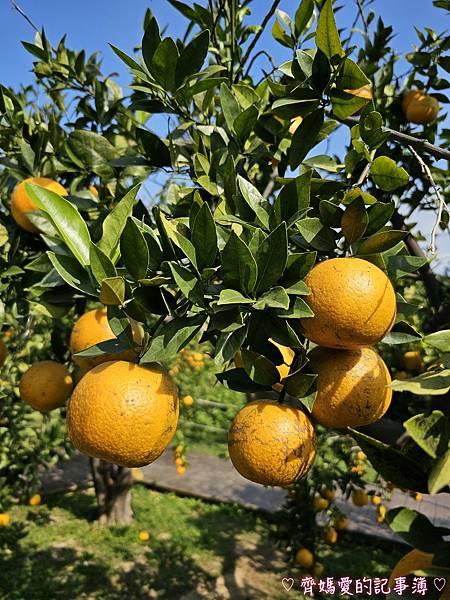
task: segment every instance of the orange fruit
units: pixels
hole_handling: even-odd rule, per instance
[[[185,474],[186,470],[185,466],[179,465],[181,466],[177,466],[176,471],[179,476],[180,474],[180,476]]]
[[[363,452],[362,451],[358,451],[356,455],[357,460],[361,461],[365,461],[367,459],[367,455]]]
[[[295,556],[295,560],[296,564],[300,566],[305,568],[309,568],[313,566],[314,562],[314,557],[313,553],[309,550],[305,548],[300,548],[297,552]]]
[[[0,527],[6,527],[9,525],[10,521],[10,515],[7,513],[0,513]]]
[[[406,371],[422,371],[424,366],[422,358],[420,352],[416,351],[406,351],[403,356],[403,365]],[[397,373],[397,380],[399,377]]]
[[[313,571],[313,573],[316,577],[320,577],[324,572],[324,567],[322,563],[316,563],[314,566]]]
[[[423,494],[419,492],[416,492],[414,495],[414,497],[415,501],[420,502],[423,500]]]
[[[353,491],[352,496],[353,505],[361,507],[367,505],[369,500],[367,493],[360,489],[357,489]]]
[[[379,268],[367,261],[357,258],[335,258],[318,263],[306,276],[305,281],[312,293],[304,298],[314,313],[313,317],[300,319],[305,337],[319,345],[332,348],[355,349],[376,344],[390,331],[396,319],[396,296],[390,280]]]
[[[28,183],[39,185],[62,196],[67,196],[67,190],[60,184],[56,181],[48,178],[36,177],[31,177],[24,180],[17,185],[12,193],[11,202],[11,212],[14,219],[18,225],[32,233],[36,233],[40,230],[26,217],[27,213],[38,210],[37,206],[25,190],[25,184]]]
[[[73,355],[101,342],[116,338],[110,327],[107,316],[107,309],[103,307],[85,312],[76,322],[72,330],[70,338],[70,352]],[[94,357],[83,357],[73,356],[73,361],[86,371],[99,364],[113,360],[119,360],[132,361],[136,359],[139,351],[131,348],[120,353],[112,354],[106,354]],[[142,336],[139,326],[136,321],[130,319],[130,322],[133,334],[133,339],[138,347],[142,342]]]
[[[317,374],[317,396],[313,406],[312,413],[319,423],[327,427],[334,428],[357,427],[375,422],[383,416],[389,407],[392,397],[392,390],[386,386],[391,383],[389,372],[383,360],[377,352],[370,348],[364,348],[357,350],[338,350],[323,348],[315,348],[310,354],[311,363],[312,367]]]
[[[327,509],[329,505],[329,501],[326,499],[319,496],[316,496],[313,501],[313,508],[317,511],[322,511]]]
[[[8,351],[7,352],[7,347],[3,340],[0,339],[0,367],[3,366],[4,363],[6,359]]]
[[[145,367],[124,361],[112,361],[95,366],[83,377],[74,390],[68,406],[67,419],[68,432],[74,446],[82,453],[123,466],[138,467],[151,463],[158,458],[169,444],[175,432],[178,420],[178,398],[175,384],[168,374],[157,364]]]
[[[176,457],[175,462],[176,465],[179,466],[184,466],[184,462],[183,458],[179,457]]]
[[[322,496],[328,500],[330,501],[334,500],[336,496],[336,492],[334,489],[330,488],[325,488],[322,492]]]
[[[372,494],[371,499],[372,504],[377,505],[375,506],[381,505],[382,499],[379,495],[373,495]]]
[[[405,577],[414,572],[432,568],[433,554],[414,549],[400,559],[400,560],[395,566],[390,576],[388,585],[391,589],[395,583],[395,579],[399,577]],[[450,600],[450,577],[447,576],[447,583],[440,597],[440,600]]]
[[[297,408],[264,400],[258,400],[245,405],[237,414],[231,426],[228,437],[229,454],[233,465],[242,476],[257,483],[268,485],[288,486],[305,475],[313,463],[316,452],[316,436],[310,420],[305,413]]]
[[[407,121],[417,124],[428,124],[434,121],[438,115],[440,106],[438,100],[422,90],[410,90],[403,96],[402,103],[402,109],[405,115]]]
[[[332,527],[328,527],[325,531],[324,538],[327,543],[331,545],[335,544],[336,543],[338,538],[338,534],[336,530]]]
[[[383,523],[385,520],[385,518],[387,510],[385,506],[381,504],[377,506],[377,514],[376,519],[378,523]]]
[[[194,401],[194,400],[191,395],[187,395],[183,397],[182,401],[184,406],[189,407],[193,405]]]
[[[41,504],[41,496],[38,494],[34,494],[29,500],[29,505],[32,506],[37,506]]]
[[[140,531],[138,535],[139,540],[143,542],[145,542],[149,540],[150,539],[150,535],[149,532],[145,531]]]
[[[344,515],[339,515],[335,520],[334,525],[335,529],[339,530],[343,530],[347,528],[349,522],[348,518]]]
[[[68,370],[63,364],[49,360],[34,363],[23,375],[19,384],[19,392],[22,400],[36,410],[43,412],[48,412],[63,405],[68,398],[72,390],[73,384],[72,378]]]

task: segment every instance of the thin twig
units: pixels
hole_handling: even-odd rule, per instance
[[[252,58],[243,77],[243,79],[247,78],[249,76],[250,72],[251,69],[255,61],[258,57],[263,55],[266,56],[272,67],[275,71],[278,67],[274,62],[272,57],[268,52],[264,50],[261,50],[255,54]]]
[[[32,20],[17,3],[16,0],[11,0],[11,2],[13,9],[17,11],[21,16],[25,18],[25,19],[37,33],[40,33],[40,31],[37,26],[36,26]]]
[[[222,0],[222,1],[218,9],[218,11],[214,20],[211,35],[212,38],[215,42],[216,46],[218,45],[217,41],[216,32],[216,28],[220,19],[222,13],[226,3],[226,0]]]
[[[282,0],[275,0],[272,6],[269,11],[264,18],[261,24],[261,26],[248,47],[246,52],[242,59],[241,64],[241,69],[243,70],[245,64],[249,58],[253,50],[271,18],[273,16],[281,1]]]
[[[407,146],[418,162],[424,175],[426,176],[430,183],[430,185],[434,192],[438,201],[438,211],[434,225],[432,229],[429,250],[432,254],[436,254],[436,239],[437,229],[442,219],[443,210],[446,205],[444,199],[440,193],[440,189],[435,182],[430,169],[422,158],[414,149],[411,145]]]
[[[431,144],[428,140],[417,138],[413,136],[391,129],[387,127],[383,127],[382,130],[384,133],[388,133],[391,138],[408,145],[419,148],[429,153],[439,159],[450,160],[450,151],[438,146]],[[342,119],[330,112],[329,116],[337,121],[346,125],[351,128],[356,125],[359,125],[359,119],[355,117],[349,117],[345,119]]]
[[[364,28],[367,35],[368,33],[369,28],[367,20],[363,10],[363,6],[362,5],[361,0],[356,0],[356,1],[358,8],[359,13],[363,22]]]
[[[354,185],[353,187],[360,187],[364,182],[368,176],[370,172],[371,163],[369,162],[368,162],[362,172],[358,180]]]

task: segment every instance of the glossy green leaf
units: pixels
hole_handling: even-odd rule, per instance
[[[408,508],[399,507],[387,511],[386,519],[393,531],[409,544],[418,549],[424,552],[434,552],[439,539],[439,530],[422,514]]]
[[[428,482],[428,489],[430,494],[435,494],[439,492],[444,488],[450,484],[450,447],[438,460],[431,471]]]
[[[140,360],[141,364],[166,361],[171,359],[199,333],[205,322],[207,316],[201,315],[176,317],[169,321],[164,322],[160,325],[151,339],[147,350]]]
[[[140,188],[139,184],[130,189],[114,208],[106,217],[102,225],[102,236],[98,244],[99,248],[111,259],[115,265],[120,255],[120,250],[119,246],[122,233],[128,219],[131,215],[137,194]]]
[[[235,290],[231,289],[225,289],[221,290],[217,304],[220,306],[224,305],[239,304],[250,304],[254,302],[254,300],[244,296],[239,292]]]
[[[102,279],[101,290],[99,298],[102,303],[106,305],[112,305],[116,306],[124,304],[125,299],[125,294],[126,288],[125,279],[119,276]]]
[[[191,235],[196,254],[198,267],[200,270],[206,268],[214,266],[217,254],[217,234],[214,220],[209,207],[207,203],[203,203],[198,211],[193,224]]]
[[[314,12],[314,0],[301,0],[300,4],[295,14],[295,32],[297,37],[300,37],[307,29],[312,19]]]
[[[172,38],[166,38],[160,42],[153,55],[149,69],[157,82],[167,91],[175,91],[176,87],[176,79],[175,77],[179,54],[177,46]]]
[[[378,156],[373,162],[370,170],[370,174],[374,182],[384,191],[391,191],[408,184],[409,176],[406,170],[402,167],[398,167],[394,160],[386,156]]]
[[[428,335],[423,338],[423,341],[428,345],[436,349],[441,352],[450,352],[450,329],[442,330]]]
[[[137,128],[136,133],[137,140],[141,144],[146,157],[150,165],[157,167],[171,166],[171,157],[169,148],[160,138],[153,133],[145,129]]]
[[[263,294],[254,305],[253,308],[256,310],[266,310],[267,308],[271,308],[287,310],[289,307],[289,297],[285,290],[280,286],[276,286],[271,289]]]
[[[332,0],[326,0],[319,15],[316,33],[316,46],[330,59],[337,55],[341,56],[344,54],[343,49],[341,44],[333,10],[333,4]]]
[[[288,242],[286,224],[283,222],[268,236],[264,240],[259,247],[255,256],[258,273],[255,289],[258,293],[267,290],[277,283],[282,276],[287,263],[288,247]]]
[[[450,434],[450,425],[448,420],[442,412],[438,410],[434,410],[429,414],[421,413],[414,416],[404,422],[404,427],[414,441],[430,456],[435,459],[447,448]]]
[[[83,269],[78,261],[70,256],[58,255],[53,252],[48,252],[47,254],[53,266],[65,282],[72,287],[83,293],[94,297],[96,294],[95,290],[89,278],[87,271]]]
[[[401,321],[400,323],[396,323],[392,329],[380,342],[391,345],[401,344],[411,342],[417,342],[421,338],[421,334],[420,334],[410,325]]]
[[[220,101],[224,118],[229,130],[234,134],[234,123],[237,118],[241,112],[240,106],[237,101],[232,92],[226,83],[222,83],[220,89]]]
[[[409,234],[408,232],[401,230],[387,230],[376,233],[362,241],[358,249],[358,255],[379,253],[394,247],[400,241],[406,238]]]
[[[438,371],[433,371],[427,372],[415,377],[405,380],[394,380],[389,387],[396,391],[406,391],[418,395],[443,395],[450,391],[450,369],[443,369]]]
[[[197,34],[184,48],[181,52],[176,68],[176,73],[175,78],[177,87],[181,85],[186,78],[200,71],[208,52],[209,42],[210,38],[209,31],[205,30]]]
[[[172,261],[169,265],[176,284],[184,296],[190,300],[191,302],[201,306],[204,304],[204,297],[201,285],[197,277],[187,268]]]
[[[81,163],[87,171],[91,171],[101,177],[110,178],[114,175],[114,170],[108,163],[113,160],[119,158],[119,152],[106,138],[99,134],[91,131],[81,130],[76,130],[69,134],[67,144],[67,148]]]
[[[91,271],[94,277],[99,284],[107,277],[115,277],[117,274],[116,270],[113,264],[107,255],[104,254],[98,247],[98,246],[91,242],[90,249],[90,265]]]
[[[152,72],[152,63],[153,57],[161,41],[158,23],[154,17],[152,17],[146,26],[144,35],[142,41],[142,53],[144,61],[146,65],[150,72]]]
[[[120,248],[122,259],[129,273],[137,280],[142,279],[146,277],[149,264],[149,250],[144,235],[133,220],[129,216],[120,238]]]
[[[360,239],[364,234],[368,224],[369,218],[365,206],[363,198],[359,197],[348,205],[342,217],[341,224],[342,230],[346,240],[347,245],[351,245]]]
[[[317,138],[324,122],[324,113],[323,109],[317,109],[305,117],[295,132],[292,141],[289,153],[289,164],[292,169],[296,169],[301,163],[308,153],[318,142]]]
[[[221,273],[223,280],[226,285],[244,293],[249,294],[254,290],[258,274],[257,266],[254,258],[245,242],[238,237],[233,231],[231,234],[222,252],[222,260]]]
[[[244,369],[250,379],[255,383],[266,386],[271,386],[279,381],[279,373],[275,366],[265,357],[252,351],[243,349],[241,352]]]

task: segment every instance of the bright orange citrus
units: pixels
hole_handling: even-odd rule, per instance
[[[36,410],[43,412],[48,412],[63,405],[68,398],[72,390],[73,384],[72,378],[68,370],[63,364],[49,360],[39,362],[35,363],[25,372],[20,381],[19,388],[20,396],[22,400]]]
[[[402,108],[407,121],[417,124],[428,124],[436,120],[438,115],[440,106],[438,100],[422,90],[411,90],[403,96],[402,103]]]
[[[67,190],[58,182],[48,178],[36,177],[31,177],[24,180],[17,185],[14,190],[11,199],[11,212],[14,219],[21,227],[32,233],[36,233],[40,230],[27,218],[26,214],[37,210],[37,206],[27,193],[25,189],[25,184],[28,183],[39,185],[62,196],[67,196]]]

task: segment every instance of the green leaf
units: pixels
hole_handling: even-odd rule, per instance
[[[428,489],[430,494],[435,494],[437,493],[450,484],[450,447],[438,460],[431,471],[428,482]]]
[[[254,305],[254,310],[264,310],[268,308],[273,308],[287,310],[290,304],[289,297],[285,290],[281,286],[276,286],[268,291],[262,295]]]
[[[99,284],[107,277],[115,277],[117,273],[115,268],[109,257],[104,254],[95,244],[91,242],[90,249],[90,267],[93,275],[96,280]]]
[[[317,256],[317,252],[306,252],[304,253],[293,253],[288,256],[287,267],[283,279],[284,286],[287,287],[302,285],[303,293],[300,295],[306,295],[310,293],[310,290],[302,280],[315,264]]]
[[[251,380],[243,368],[237,368],[233,369],[230,369],[221,373],[216,374],[216,377],[220,383],[229,389],[240,392],[258,392],[271,390],[271,386],[257,384]]]
[[[392,329],[380,342],[391,345],[401,344],[411,342],[417,342],[421,338],[421,334],[418,333],[413,327],[406,323],[400,322],[401,323],[396,323]]]
[[[336,86],[342,90],[356,90],[371,83],[370,81],[358,65],[352,60],[348,58],[345,58],[336,81]]]
[[[136,131],[136,138],[141,145],[147,159],[152,166],[159,167],[172,166],[171,157],[169,148],[160,138],[153,133],[145,129],[137,128]]]
[[[126,339],[112,338],[114,339],[108,339],[74,354],[74,356],[79,357],[96,357],[101,356],[107,354],[115,354],[122,353],[130,349],[130,345]]]
[[[129,67],[134,70],[138,72],[143,70],[140,64],[131,57],[124,52],[122,50],[110,43],[109,45],[118,57]]]
[[[395,380],[388,386],[395,391],[406,391],[418,395],[443,395],[450,391],[450,369],[441,369],[443,370],[433,372],[431,371],[406,380]]]
[[[386,519],[393,531],[401,537],[409,544],[418,549],[424,552],[429,552],[433,553],[439,540],[439,530],[422,514],[408,508],[397,507],[388,511]]]
[[[216,364],[222,364],[234,358],[236,354],[241,348],[246,338],[248,329],[248,325],[246,324],[230,332],[222,332],[215,345],[215,357],[214,357]]]
[[[73,255],[83,267],[89,264],[90,243],[91,243],[89,231],[85,222],[75,206],[54,192],[34,184],[26,183],[25,188],[27,192],[38,207],[48,215],[52,224],[58,232],[59,235]]]
[[[398,167],[394,160],[385,156],[378,156],[373,162],[371,166],[370,173],[373,180],[383,191],[391,191],[408,184],[409,176],[406,170],[402,167]]]
[[[321,200],[319,204],[319,211],[321,220],[326,226],[330,227],[337,228],[341,226],[342,219],[344,212],[339,206],[328,200]]]
[[[255,186],[238,174],[238,184],[242,194],[246,202],[256,215],[257,220],[260,225],[266,229],[269,229],[269,216],[264,206],[265,200]]]
[[[124,228],[120,238],[120,249],[123,262],[129,272],[137,281],[146,277],[149,264],[149,250],[144,236],[132,218],[129,217]]]
[[[108,163],[113,160],[119,158],[119,152],[106,138],[99,134],[91,131],[81,130],[76,130],[69,134],[67,144],[67,148],[82,164],[87,171],[91,171],[101,177],[108,179],[112,177],[114,173],[113,169]]]
[[[234,133],[234,123],[237,118],[241,112],[240,106],[234,96],[230,89],[226,83],[222,83],[220,89],[220,101],[224,118],[230,132]]]
[[[288,248],[288,241],[286,223],[282,222],[270,235],[265,238],[259,247],[255,257],[257,266],[258,274],[255,291],[260,292],[267,290],[277,283],[283,274],[287,262]]]
[[[120,255],[119,245],[121,236],[128,219],[131,215],[137,194],[140,188],[140,183],[130,189],[114,208],[106,217],[102,225],[102,236],[98,244],[99,247],[112,261],[114,265],[116,263]]]
[[[254,129],[256,123],[258,119],[259,113],[258,109],[254,106],[250,106],[238,115],[233,124],[234,130],[236,133],[237,138],[241,146],[243,147],[248,138]]]
[[[330,96],[331,98],[333,115],[340,119],[344,119],[356,113],[360,110],[367,104],[368,100],[359,96],[357,96],[336,88],[332,90]]]
[[[351,245],[357,241],[363,236],[368,224],[369,218],[365,206],[363,198],[359,197],[348,205],[342,217],[341,224],[342,230],[346,240],[347,245]]]
[[[443,353],[446,352],[450,352],[450,329],[444,330],[430,334],[424,337],[423,340],[426,344],[434,348]]]
[[[318,250],[334,250],[335,246],[335,239],[331,229],[324,226],[318,217],[308,217],[300,220],[296,225],[298,230],[304,239],[307,245],[309,245]]]
[[[255,260],[246,244],[232,231],[228,240],[222,252],[222,263],[221,270],[222,278],[225,284],[246,294],[251,293],[254,289],[257,280],[258,272],[257,266]]]
[[[239,292],[235,290],[231,289],[225,289],[221,290],[217,304],[219,306],[225,305],[240,304],[250,304],[255,301],[244,296]]]
[[[286,377],[284,381],[287,394],[297,398],[302,398],[307,397],[309,391],[317,378],[316,374],[305,373],[305,372],[300,370],[293,373]],[[314,404],[308,407],[311,413]]]
[[[276,19],[272,28],[272,35],[274,39],[284,46],[290,48],[294,47],[295,43],[291,36],[288,35],[278,19]]]
[[[277,310],[276,312],[277,316],[287,319],[296,319],[312,317],[314,316],[314,313],[306,302],[301,298],[295,296],[294,301],[288,309],[284,310]],[[285,291],[292,293],[290,289]]]
[[[197,305],[203,306],[204,302],[204,297],[202,287],[196,276],[188,269],[176,263],[170,262],[169,266],[176,284],[184,296]]]
[[[204,30],[197,34],[184,48],[181,52],[176,68],[176,76],[175,74],[176,86],[178,87],[191,75],[199,72],[205,60],[209,47],[210,35],[208,30]]]
[[[152,61],[156,50],[161,42],[159,27],[156,19],[152,17],[146,26],[144,35],[142,41],[142,53],[144,61],[146,65],[150,72],[152,72]]]
[[[390,279],[397,280],[401,278],[417,271],[417,269],[428,263],[428,258],[405,255],[396,255],[394,256],[389,256],[387,260],[388,268],[388,275]]]
[[[368,226],[366,230],[366,235],[370,235],[374,234],[380,230],[390,219],[395,209],[395,203],[391,201],[387,203],[379,202],[368,208],[369,222]]]
[[[307,29],[312,19],[314,12],[314,0],[302,0],[295,14],[295,32],[297,37],[300,37]]]
[[[323,109],[317,109],[306,116],[294,133],[289,153],[289,164],[292,169],[296,169],[302,162],[308,153],[318,142],[318,136],[324,122],[324,113]]]
[[[67,284],[85,294],[92,296],[96,295],[95,289],[93,287],[88,274],[80,265],[79,262],[70,256],[58,255],[53,252],[48,252],[47,254],[51,263],[58,273]]]
[[[202,269],[214,266],[217,254],[217,235],[214,220],[209,207],[207,203],[203,203],[200,208],[196,216],[193,224],[191,237],[195,250],[199,269]]]
[[[414,441],[430,456],[435,459],[443,450],[447,448],[450,435],[450,425],[448,420],[440,410],[435,410],[427,415],[423,413],[416,415],[404,422],[404,427]]]
[[[197,315],[191,316],[177,317],[160,325],[151,339],[147,350],[141,359],[139,363],[144,364],[152,362],[163,362],[171,359],[199,333],[206,320],[206,315]]]
[[[279,381],[279,373],[275,366],[264,356],[248,350],[243,349],[241,352],[244,370],[252,381],[260,385],[271,386]]]
[[[289,227],[293,224],[300,218],[304,216],[310,204],[311,170],[295,178],[295,179],[283,187],[277,196],[274,203],[272,212],[270,216],[270,228],[273,229],[283,221],[285,221]]]
[[[102,303],[106,305],[111,305],[118,306],[123,304],[125,300],[126,283],[124,278],[119,276],[115,276],[117,277],[104,278],[101,284],[101,290],[99,298]]]
[[[176,86],[175,74],[179,56],[178,48],[172,38],[166,38],[160,42],[153,55],[149,69],[157,82],[167,91],[175,92]]]
[[[337,55],[341,56],[344,54],[334,16],[332,0],[327,0],[323,6],[319,16],[316,32],[316,46],[330,59]]]
[[[373,254],[385,251],[395,246],[400,241],[406,238],[410,234],[406,231],[400,230],[385,230],[387,231],[382,231],[375,234],[362,241],[358,249],[358,255]]]
[[[421,465],[401,452],[382,442],[376,439],[366,435],[354,429],[349,428],[349,431],[363,451],[367,454],[369,460],[376,471],[385,479],[391,482],[398,487],[427,493],[427,479],[426,474],[422,469]]]

